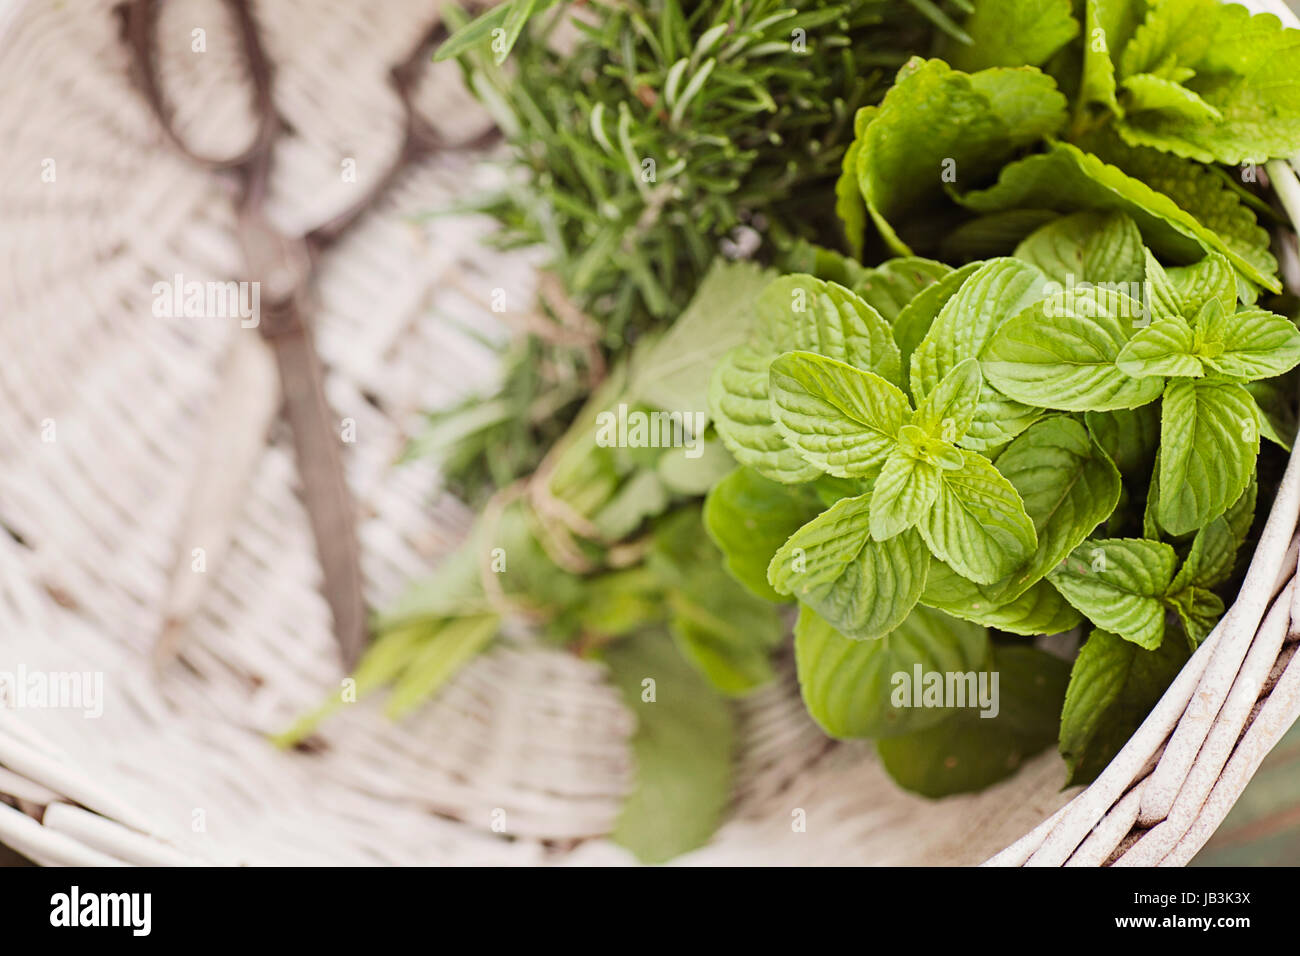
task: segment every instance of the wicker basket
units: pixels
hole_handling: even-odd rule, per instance
[[[71,709],[0,709],[0,840],[42,864],[629,862],[629,856],[604,840],[631,779],[626,739],[633,726],[598,666],[515,639],[476,659],[434,703],[397,725],[364,700],[327,723],[313,752],[280,752],[266,742],[341,678],[287,436],[273,432],[234,527],[234,541],[176,665],[158,674],[149,667],[188,474],[197,466],[223,357],[240,331],[230,323],[151,316],[152,283],[177,273],[220,276],[237,271],[229,208],[213,179],[174,155],[127,78],[127,62],[109,0],[0,6],[0,356],[0,573],[0,669],[103,675],[102,716]],[[1049,752],[988,792],[932,802],[899,791],[865,745],[830,743],[805,716],[792,675],[741,704],[743,745],[733,812],[713,842],[686,863],[975,863],[1131,863],[1183,863],[1205,842],[1268,750],[1300,713],[1300,665],[1290,665],[1300,466],[1293,458],[1239,600],[1117,760],[1087,791],[1060,791],[1065,769]],[[322,264],[317,321],[332,407],[357,423],[346,466],[365,515],[360,529],[369,602],[380,607],[459,539],[471,516],[454,500],[428,501],[438,475],[430,465],[392,466],[420,411],[490,387],[495,371],[479,302],[500,287],[514,304],[531,298],[532,260],[476,248],[489,223],[463,218],[414,224],[413,215],[490,184],[498,174],[483,156],[441,155],[409,171],[390,195]],[[433,0],[262,0],[257,12],[276,71],[275,101],[289,128],[272,178],[273,216],[287,229],[308,227],[348,204],[356,185],[341,181],[340,164],[352,158],[360,181],[381,169],[401,141],[401,109],[386,83],[387,69],[437,14]],[[420,92],[424,111],[452,128],[483,122],[447,72],[434,70]],[[207,56],[223,63],[228,51],[214,2],[175,0],[165,5],[164,30],[207,30]],[[208,61],[190,108],[235,124],[242,116]],[[165,62],[185,83],[186,59]],[[804,810],[806,831],[791,827],[793,811]],[[492,830],[504,809],[508,840]]]

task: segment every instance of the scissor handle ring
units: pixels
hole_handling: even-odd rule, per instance
[[[195,162],[210,169],[219,170],[250,166],[264,179],[270,148],[278,123],[271,95],[271,69],[260,40],[247,0],[222,0],[234,15],[254,89],[254,106],[258,115],[258,128],[253,140],[246,150],[231,158],[214,158],[194,152],[177,133],[164,97],[158,73],[157,38],[158,0],[127,0],[121,8],[124,37],[134,56],[134,64],[143,93],[168,138],[179,151]]]

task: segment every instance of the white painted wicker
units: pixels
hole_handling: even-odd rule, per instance
[[[178,273],[222,278],[238,268],[228,203],[213,179],[170,151],[133,87],[108,0],[0,5],[0,459],[0,587],[0,669],[103,674],[103,715],[68,709],[0,709],[0,840],[41,863],[604,863],[630,860],[604,839],[630,780],[627,716],[596,665],[516,639],[475,660],[434,703],[396,725],[365,700],[325,724],[318,752],[281,752],[266,742],[341,678],[287,436],[273,432],[178,666],[154,674],[149,662],[189,474],[200,457],[221,363],[239,329],[226,321],[154,318],[151,286]],[[1289,666],[1300,468],[1293,460],[1243,596],[1114,766],[1068,805],[1059,758],[1047,753],[989,792],[932,802],[899,792],[864,745],[830,744],[806,718],[790,677],[742,704],[743,748],[733,813],[714,841],[685,863],[975,863],[1011,844],[995,862],[1102,863],[1123,847],[1122,862],[1185,862],[1203,842],[1300,707],[1300,665]],[[497,172],[485,156],[443,155],[418,167],[322,264],[317,325],[333,408],[357,422],[346,466],[365,515],[360,530],[369,602],[380,607],[459,539],[470,517],[458,502],[436,497],[433,466],[392,464],[423,410],[488,387],[495,373],[491,351],[468,332],[503,337],[477,301],[499,286],[522,309],[533,287],[530,257],[487,252],[477,244],[490,224],[461,216],[416,224],[411,217],[490,185]],[[287,229],[307,227],[343,207],[400,143],[401,111],[386,83],[387,69],[437,13],[434,1],[264,0],[256,8],[276,71],[275,100],[288,125],[272,180],[272,214]],[[435,72],[421,90],[426,111],[451,129],[483,122],[447,72]],[[182,115],[244,123],[237,98],[206,61]],[[164,29],[207,28],[208,58],[229,57],[214,2],[170,0]],[[185,87],[187,59],[175,54],[165,64]],[[355,159],[359,183],[343,182],[340,165]],[[491,830],[495,810],[506,811],[507,838]],[[790,827],[795,808],[806,811],[806,833]],[[1134,844],[1134,825],[1160,824]]]

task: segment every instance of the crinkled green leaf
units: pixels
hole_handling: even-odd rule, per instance
[[[706,529],[725,557],[725,566],[735,579],[757,596],[773,601],[783,601],[783,597],[771,587],[767,579],[767,569],[772,557],[791,535],[823,510],[815,493],[809,486],[791,486],[772,481],[750,469],[738,468],[716,485],[705,499],[704,518]]]
[[[1241,384],[1207,380],[1190,381],[1179,380],[1169,383],[1162,404],[1162,436],[1159,477],[1160,494],[1157,515],[1160,525],[1174,536],[1192,532],[1219,516],[1240,497],[1254,473],[1259,446],[1259,431],[1256,406]]]
[[[821,473],[789,446],[771,416],[768,369],[777,356],[792,349],[806,349],[875,372],[896,383],[900,376],[899,354],[890,328],[873,308],[843,287],[804,275],[786,276],[771,283],[756,300],[756,323],[749,342],[728,352],[714,371],[709,402],[717,430],[736,460],[775,480],[790,484],[811,480]]]
[[[1160,76],[1145,73],[1127,77],[1121,83],[1124,92],[1123,103],[1126,116],[1136,123],[1142,123],[1142,112],[1159,111],[1170,117],[1174,117],[1194,123],[1203,122],[1222,122],[1222,116],[1216,108],[1203,100],[1199,95],[1181,84]]]
[[[910,421],[928,436],[952,443],[960,441],[969,429],[979,406],[982,383],[982,376],[978,360],[970,358],[959,363],[946,373],[936,387],[921,398]]]
[[[1120,98],[1125,115],[1116,128],[1130,144],[1153,147],[1206,163],[1261,162],[1271,157],[1290,156],[1300,151],[1300,31],[1285,29],[1273,14],[1251,15],[1244,7],[1207,0],[1159,0],[1123,52],[1120,67],[1127,88],[1138,73],[1164,74],[1176,67],[1182,86],[1203,105],[1196,106],[1170,89],[1156,97],[1149,80],[1138,84],[1139,96],[1131,101]]]
[[[1195,335],[1190,324],[1180,314],[1155,318],[1148,327],[1137,329],[1116,357],[1115,364],[1121,372],[1132,378],[1143,378],[1148,376],[1199,377],[1204,375],[1203,363],[1194,353],[1196,349]]]
[[[895,231],[898,223],[945,204],[941,178],[946,170],[961,183],[978,184],[1023,146],[1059,129],[1064,124],[1066,104],[1051,78],[1030,68],[987,70],[973,76],[951,69],[940,60],[912,59],[903,69],[859,138],[858,183],[872,219],[889,245],[902,255],[911,251]]]
[[[1227,315],[1223,324],[1224,334],[1222,343],[1223,351],[1209,361],[1221,374],[1243,381],[1271,378],[1285,373],[1300,363],[1300,332],[1292,321],[1280,315],[1257,309],[1249,309]]]
[[[1085,541],[1059,566],[1048,574],[1048,579],[1073,605],[1096,625],[1148,649],[1158,647],[1164,636],[1164,606],[1162,602],[1174,576],[1177,557],[1172,547],[1161,542],[1138,539],[1102,539]]]
[[[938,494],[941,480],[939,467],[900,448],[894,450],[886,460],[875,483],[870,505],[870,525],[872,537],[881,541],[888,539],[917,524],[933,504]]]
[[[1029,647],[994,646],[992,670],[998,674],[998,716],[983,718],[978,708],[965,708],[937,725],[905,736],[879,740],[877,747],[884,767],[900,786],[931,798],[982,789],[1014,773],[1027,758],[1055,742],[1059,716],[1069,677],[1069,664],[1057,658]]]
[[[1085,0],[1084,43],[1084,70],[1080,96],[1086,102],[1097,102],[1109,107],[1112,112],[1120,112],[1116,98],[1115,63],[1145,13],[1146,0]]]
[[[1178,673],[1189,656],[1186,644],[1181,641],[1166,641],[1154,650],[1148,650],[1105,630],[1093,630],[1073,664],[1061,716],[1059,748],[1069,770],[1069,785],[1089,783],[1105,768],[1137,729]]]
[[[1062,217],[1034,232],[1017,246],[1014,256],[1034,265],[1061,287],[1050,291],[1086,283],[1123,283],[1127,293],[1140,300],[1140,285],[1145,273],[1144,252],[1141,236],[1131,218],[1122,212],[1101,212],[1088,210]],[[1133,291],[1128,290],[1129,283],[1135,285]]]
[[[922,290],[900,311],[894,325],[894,335],[899,346],[903,369],[908,372],[907,392],[915,398],[915,390],[910,382],[910,370],[912,366],[912,356],[929,331],[934,321],[944,306],[971,275],[981,267],[982,263],[969,263]]]
[[[993,67],[1040,66],[1079,33],[1079,24],[1073,17],[1071,0],[981,0],[963,25],[973,42],[966,44],[951,44],[953,66],[969,71]]]
[[[1225,607],[1221,598],[1213,592],[1202,588],[1192,586],[1170,594],[1167,600],[1169,605],[1176,613],[1191,644],[1196,647],[1208,636],[1224,613]]]
[[[909,381],[914,395],[921,401],[938,386],[940,381],[962,361],[982,358],[990,339],[1001,323],[1043,297],[1046,279],[1036,267],[1013,258],[990,260],[977,269],[944,304],[912,356]],[[961,441],[962,446],[980,450],[1004,444],[1034,421],[1040,415],[1034,404],[1012,401],[992,387],[985,387],[981,392],[979,405]]]
[[[1198,262],[1187,266],[1155,270],[1153,284],[1162,285],[1167,281],[1169,289],[1155,293],[1164,301],[1176,302],[1180,314],[1188,318],[1196,317],[1209,301],[1218,301],[1224,314],[1231,314],[1237,308],[1237,285],[1234,272],[1225,258],[1218,254],[1210,254]]]
[[[975,672],[987,663],[990,645],[985,629],[918,606],[898,627],[876,641],[855,641],[844,637],[806,605],[800,611],[795,630],[795,655],[802,696],[811,716],[829,736],[840,738],[880,738],[909,733],[935,724],[953,713],[953,708],[894,707],[891,700],[896,674],[913,675],[918,664],[924,673]]]
[[[1243,209],[1253,223],[1253,217],[1235,196],[1224,197],[1224,183],[1196,178],[1179,184],[1177,172],[1164,177],[1133,178],[1144,164],[1159,166],[1144,158],[1132,159],[1136,174],[1130,174],[1069,143],[1055,142],[1044,152],[1005,165],[996,184],[985,189],[958,194],[958,201],[977,213],[989,213],[1014,208],[1056,209],[1065,213],[1085,209],[1124,211],[1135,221],[1145,240],[1159,255],[1171,261],[1192,261],[1213,250],[1224,254],[1244,276],[1276,292],[1281,286],[1253,246],[1228,241],[1224,235],[1234,236],[1215,221],[1200,221],[1187,209],[1197,209],[1202,203],[1217,214],[1229,216]],[[1167,187],[1174,190],[1177,201],[1162,191]],[[1230,204],[1231,210],[1222,209],[1224,203]],[[1233,222],[1238,231],[1243,223]]]
[[[1102,130],[1082,138],[1080,145],[1171,199],[1198,223],[1218,237],[1223,246],[1221,250],[1244,279],[1259,283],[1275,290],[1281,287],[1276,278],[1277,263],[1270,250],[1270,235],[1258,223],[1255,214],[1236,189],[1214,168],[1152,149],[1128,146],[1112,133]],[[1162,255],[1172,256],[1169,261],[1190,261],[1198,255],[1175,255],[1171,248],[1157,248]]]
[[[866,270],[853,291],[874,308],[891,326],[895,324],[900,313],[922,291],[952,273],[951,267],[930,259],[909,256],[890,259],[876,267]]]
[[[816,469],[840,477],[874,476],[895,444],[899,430],[912,413],[906,397],[897,387],[878,375],[812,352],[788,352],[770,363],[771,412],[786,442]]]
[[[1036,531],[1037,546],[1030,558],[1004,581],[990,591],[998,601],[1009,601],[1043,578],[1088,537],[1114,511],[1120,495],[1120,476],[1115,466],[1093,442],[1085,426],[1072,418],[1055,416],[1035,424],[1012,443],[998,458],[997,469],[1018,492]]]
[[[1163,382],[1158,378],[1136,379],[1125,374],[1115,364],[1141,316],[1142,305],[1125,295],[1099,287],[1065,290],[1027,308],[999,328],[984,353],[983,366],[986,379],[1011,398],[1043,407],[1074,411],[1095,411],[1137,407],[1158,398]]]
[[[981,584],[993,584],[1020,565],[1035,549],[1037,541],[1033,523],[1025,512],[1024,503],[1015,489],[988,460],[973,452],[962,450],[963,464],[961,470],[942,470],[940,490],[933,506],[917,526],[933,553],[964,577]]]
[[[1024,635],[1055,634],[1070,630],[1082,620],[1081,616],[1048,581],[1039,581],[1008,602],[1000,603],[990,595],[991,588],[978,585],[957,574],[940,561],[932,560],[920,603],[962,619],[1012,633]]]
[[[870,493],[842,500],[795,532],[774,556],[769,568],[769,581],[778,592],[792,595],[813,609],[847,637],[860,640],[880,637],[897,627],[912,610],[923,588],[931,556],[914,530],[909,530],[882,542],[870,537]]]

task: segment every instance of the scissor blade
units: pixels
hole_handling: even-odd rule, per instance
[[[259,334],[242,330],[236,335],[223,361],[218,388],[203,435],[204,442],[188,493],[183,525],[176,540],[177,555],[164,600],[164,628],[154,648],[154,663],[161,665],[174,658],[184,627],[200,607],[210,575],[218,572],[230,542],[230,532],[242,508],[253,472],[264,447],[270,424],[278,411],[280,392],[275,360]]]
[[[287,418],[291,427],[303,493],[324,577],[324,593],[333,613],[335,631],[347,669],[352,669],[359,659],[367,631],[353,501],[346,482],[340,450],[339,420],[332,414],[323,392],[324,375],[309,327],[297,322],[296,327],[270,339],[277,359]]]

